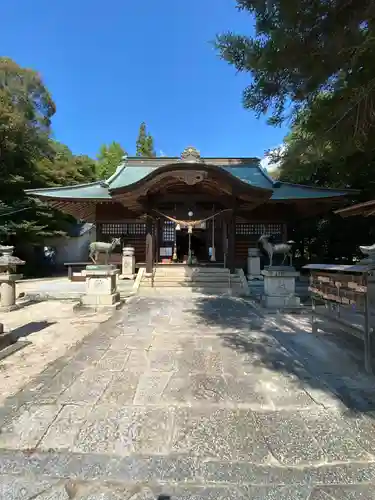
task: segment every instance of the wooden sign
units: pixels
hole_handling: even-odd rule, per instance
[[[316,270],[312,270],[310,277],[310,285],[309,290],[314,296],[328,302],[350,306],[354,306],[356,310],[365,308],[365,297],[367,292],[366,275],[362,273],[357,274],[338,272],[331,272]]]

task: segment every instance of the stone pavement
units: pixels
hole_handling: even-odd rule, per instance
[[[73,346],[81,342],[84,338],[95,330],[97,326],[106,321],[112,314],[108,311],[104,311],[99,314],[91,311],[72,312],[74,302],[56,300],[31,303],[13,312],[2,312],[1,321],[4,325],[5,331],[12,332],[13,340],[18,340],[18,344],[23,343],[24,347],[16,352],[0,361],[0,406],[7,397],[16,393],[41,372],[51,363],[65,354]]]
[[[375,431],[372,411],[375,407],[374,380],[362,373],[359,346],[347,339],[334,337],[329,333],[316,337],[309,334],[309,321],[306,317],[261,315],[247,300],[225,297],[189,296],[183,297],[134,297],[126,307],[47,369],[14,397],[8,398],[0,409],[0,498],[51,500],[150,500],[162,494],[178,499],[342,500],[375,498]]]

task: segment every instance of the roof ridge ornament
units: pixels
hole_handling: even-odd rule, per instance
[[[191,146],[190,146],[186,148],[185,148],[180,157],[181,161],[186,162],[194,163],[203,161],[201,158],[200,153],[197,149]]]

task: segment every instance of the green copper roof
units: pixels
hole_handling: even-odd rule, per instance
[[[30,190],[26,190],[27,194],[38,196],[40,198],[72,199],[111,199],[108,189],[109,188],[99,181],[93,183],[76,185],[72,186],[64,187],[46,188]]]
[[[252,164],[246,165],[242,165],[237,167],[233,166],[222,166],[219,167],[231,174],[245,183],[253,186],[268,189],[273,189],[273,180],[269,177],[267,175],[260,166]]]
[[[325,188],[316,188],[308,186],[299,185],[280,182],[281,183],[274,183],[273,191],[274,190],[270,200],[289,200],[312,199],[320,199],[325,198],[338,197],[348,195],[349,191],[345,191]]]
[[[107,181],[108,185],[111,190],[129,186],[141,180],[154,171],[159,167],[155,165],[139,166],[129,166],[123,165],[121,169],[111,178]]]
[[[67,199],[84,199],[111,200],[111,191],[129,186],[140,181],[156,170],[171,164],[179,163],[179,158],[158,159],[144,161],[140,159],[130,159],[121,164],[113,175],[105,181],[66,187],[29,190],[25,193],[39,197]],[[338,197],[348,195],[347,191],[317,188],[286,183],[273,180],[260,166],[258,161],[253,159],[243,160],[237,165],[219,164],[206,158],[208,166],[214,164],[218,168],[226,171],[244,183],[255,187],[274,190],[271,200],[288,200]],[[192,168],[197,168],[205,163],[191,163]]]

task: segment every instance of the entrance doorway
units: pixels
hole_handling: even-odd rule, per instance
[[[201,229],[194,229],[190,236],[191,238],[191,250],[193,255],[197,258],[198,262],[207,261],[209,257],[208,252],[205,230]],[[182,229],[176,232],[176,239],[177,257],[179,262],[183,262],[187,259],[189,247],[189,235],[187,229]]]

